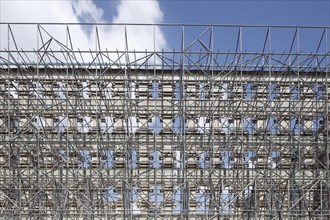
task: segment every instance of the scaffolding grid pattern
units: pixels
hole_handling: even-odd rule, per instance
[[[116,24],[122,31],[124,48],[109,50],[101,46],[106,41],[99,36],[99,29],[106,28],[111,24],[0,24],[1,30],[8,37],[0,50],[0,215],[5,219],[231,219],[330,219],[329,132],[330,57],[329,50],[329,27],[240,26],[230,25],[150,25]],[[129,47],[131,28],[149,27],[156,46],[156,29],[167,31],[177,38],[174,50],[156,48],[152,51],[137,51]],[[71,39],[70,30],[85,25],[95,38],[95,49],[81,50],[74,47],[74,42],[80,39]],[[30,49],[22,49],[15,33],[22,26],[36,37]],[[53,26],[63,29],[63,40],[51,35]]]

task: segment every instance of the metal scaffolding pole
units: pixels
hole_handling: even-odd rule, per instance
[[[270,219],[330,219],[329,130],[329,72],[330,68],[329,27],[309,27],[233,25],[115,24],[48,24],[0,23],[0,27],[7,39],[1,41],[0,59],[0,215],[5,219]],[[152,50],[136,50],[132,45],[132,33],[143,30],[152,35]],[[79,39],[73,39],[75,27],[91,32],[93,49],[79,48]],[[115,27],[122,38],[123,47],[106,47],[112,39],[104,39],[102,29]],[[177,37],[173,49],[157,48],[159,30]],[[21,27],[36,38],[29,48],[21,47],[23,38],[17,34]],[[54,34],[54,29],[63,31],[62,35]]]

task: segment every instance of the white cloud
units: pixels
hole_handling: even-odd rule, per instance
[[[93,22],[98,22],[102,21],[103,11],[103,10],[97,7],[91,0],[87,0],[83,1],[74,0],[72,3],[73,9],[74,10],[76,15],[79,19],[80,21]]]
[[[151,21],[154,23],[158,23],[162,22],[163,18],[163,14],[159,6],[158,2],[154,0],[148,1],[141,1],[134,0],[130,1],[121,1],[118,6],[117,9],[118,15],[114,17],[114,22],[117,23],[150,23]]]
[[[148,1],[136,1],[121,1],[117,8],[118,12],[118,15],[114,17],[113,22],[116,23],[135,23],[144,24],[161,23],[163,20],[163,14],[159,6],[158,2],[154,0]],[[127,28],[129,45],[129,49],[137,49],[142,50],[146,49],[150,51],[154,49],[158,50],[164,48],[166,44],[164,37],[159,27],[145,26],[132,26]],[[155,42],[153,42],[154,38],[155,34]],[[144,44],[139,43],[144,41]]]
[[[111,21],[105,21],[104,16],[107,12],[106,8],[100,8],[91,0],[77,1],[79,0],[71,0],[69,1],[0,1],[0,21],[3,22],[60,23],[72,23],[85,22],[102,23],[106,22],[115,23],[149,23],[147,24],[160,23],[163,21],[163,14],[160,8],[159,4],[156,0],[142,1],[128,1],[120,0],[116,7],[117,14],[113,16]],[[28,50],[38,50],[44,43],[53,38],[50,48],[54,51],[62,49],[55,41],[55,39],[59,41],[65,45],[70,46],[66,26],[64,25],[43,25],[41,30],[42,38],[38,34],[37,25],[11,25],[12,31],[19,49]],[[133,51],[150,51],[159,50],[166,47],[166,40],[160,28],[152,26],[140,26],[136,25],[126,27],[128,43],[128,50]],[[116,50],[125,50],[125,30],[124,26],[111,26],[99,25],[98,30],[101,46],[101,50],[115,51]],[[73,25],[68,27],[74,49],[87,50],[93,50],[97,48],[96,31],[96,26],[87,26]],[[0,49],[4,48],[8,49],[8,29],[7,25],[1,25],[0,36]],[[9,44],[9,49],[15,49],[14,43],[10,37]],[[91,54],[84,54],[85,61],[91,61]],[[113,59],[116,59],[117,55],[116,54],[109,56]],[[64,58],[63,53],[59,53],[58,56]],[[133,59],[133,55],[129,55],[130,59]],[[21,59],[17,54],[17,60]],[[125,62],[122,58],[120,62]],[[46,34],[47,31],[51,37]],[[142,57],[142,54],[136,57]]]

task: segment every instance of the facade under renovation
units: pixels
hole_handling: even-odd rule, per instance
[[[71,42],[78,42],[70,34],[71,28],[77,28],[77,24],[1,24],[1,30],[7,37],[0,49],[0,217],[4,219],[330,219],[330,149],[329,142],[330,46],[330,27],[267,27],[211,25],[151,25],[151,30],[168,31],[177,37],[175,49],[156,49],[149,51],[137,51],[129,47],[130,25],[121,25],[125,46],[116,50],[106,50],[100,46],[105,39],[100,38],[97,31],[107,25],[85,24],[90,32],[95,34],[96,48],[87,50],[79,50],[71,47]],[[15,33],[20,27],[33,30],[38,47],[26,50],[20,47],[20,40]],[[64,42],[50,34],[54,25],[63,29]]]

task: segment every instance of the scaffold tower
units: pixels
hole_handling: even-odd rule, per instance
[[[0,219],[245,219],[330,219],[330,148],[329,143],[330,45],[330,27],[244,26],[240,25],[108,24],[48,24],[0,23],[1,36],[0,57]],[[156,46],[158,29],[174,38],[173,49],[155,47],[151,50],[136,50],[130,47],[131,29],[148,28]],[[124,47],[110,50],[102,46],[112,41],[101,36],[101,29],[113,27],[118,28]],[[79,48],[79,37],[70,34],[74,28],[85,29],[94,40],[94,48]],[[27,35],[35,37],[29,48],[22,48],[22,37],[17,36],[18,30],[25,30]],[[61,37],[52,35],[52,30],[63,30]]]

